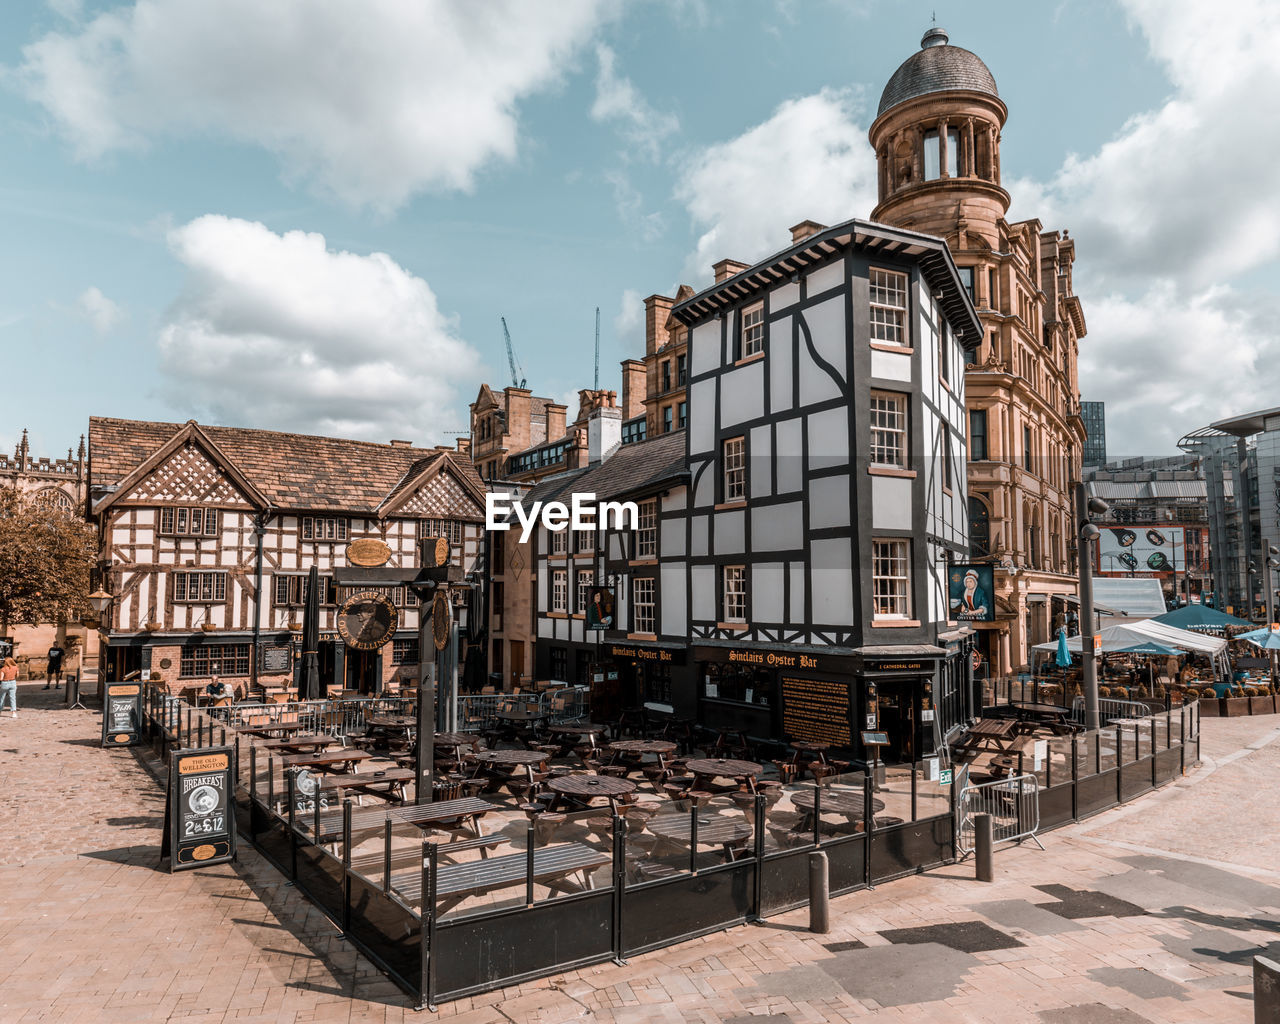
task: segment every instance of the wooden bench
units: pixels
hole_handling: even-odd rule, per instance
[[[447,912],[468,898],[524,883],[527,876],[528,860],[526,852],[518,852],[484,860],[440,866],[436,883],[437,904],[440,911]],[[611,863],[610,856],[581,843],[567,843],[537,849],[534,854],[533,880],[557,892],[573,892],[571,875],[582,873],[582,883],[579,889],[591,888],[588,872]],[[392,876],[392,885],[407,901],[422,900],[421,871]]]
[[[352,835],[383,829],[389,819],[394,825],[408,823],[424,828],[432,827],[457,828],[470,824],[478,837],[480,833],[479,820],[484,814],[501,809],[500,805],[474,797],[462,797],[460,799],[399,807],[381,807],[352,812]],[[320,815],[320,838],[322,842],[330,842],[342,835],[343,827],[343,813],[339,811]]]

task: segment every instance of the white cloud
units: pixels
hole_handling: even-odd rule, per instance
[[[1049,182],[1008,182],[1016,203],[1010,217],[1037,216],[1047,228],[1068,227],[1079,243],[1075,287],[1084,299],[1090,334],[1081,343],[1082,396],[1108,401],[1108,447],[1121,454],[1156,454],[1170,451],[1180,434],[1227,415],[1274,404],[1280,385],[1280,341],[1272,301],[1235,282],[1242,274],[1273,266],[1280,255],[1280,134],[1272,130],[1275,97],[1280,94],[1280,69],[1273,57],[1280,45],[1280,7],[1266,0],[1241,0],[1225,15],[1221,8],[1191,0],[1125,0],[1126,11],[1174,88],[1161,106],[1135,115],[1094,154],[1070,156]]]
[[[170,249],[188,271],[184,289],[168,313],[158,339],[163,371],[172,382],[170,400],[181,411],[222,422],[382,440],[398,436],[429,444],[460,423],[455,384],[468,389],[481,372],[475,352],[457,336],[455,323],[440,310],[430,286],[383,253],[364,255],[328,249],[322,235],[297,231],[277,235],[261,224],[208,214],[169,232]]]
[[[614,336],[622,351],[631,352],[643,351],[645,343],[644,333],[645,321],[645,312],[643,299],[639,291],[632,289],[625,289],[621,295],[618,313],[613,320]]]
[[[1249,295],[1219,284],[1193,291],[1168,280],[1156,282],[1139,295],[1094,293],[1086,305],[1089,333],[1081,345],[1082,397],[1107,402],[1108,454],[1115,457],[1168,454],[1183,434],[1229,415],[1276,405],[1277,368],[1280,364],[1280,332],[1274,326],[1280,313],[1280,300]]]
[[[662,113],[652,108],[628,78],[616,75],[616,55],[610,47],[600,43],[596,49],[599,67],[596,82],[596,95],[591,111],[592,119],[602,123],[613,121],[620,122],[620,133],[640,154],[652,160],[659,159],[661,142],[680,129],[677,115]]]
[[[100,334],[108,333],[123,320],[125,314],[122,307],[110,299],[97,286],[91,286],[81,293],[76,302],[77,311],[90,322],[96,332]]]
[[[55,13],[68,20],[78,20],[83,12],[83,0],[47,0],[49,8]]]
[[[706,280],[712,263],[724,258],[752,261],[784,248],[790,242],[788,227],[807,218],[828,224],[868,216],[876,201],[876,164],[863,127],[855,119],[856,94],[850,91],[824,89],[820,93],[784,102],[768,120],[737,137],[694,153],[675,191],[702,233],[684,271],[688,280]]]
[[[191,0],[137,0],[133,5],[117,6],[80,25],[49,33],[25,47],[19,74],[29,96],[44,106],[82,159],[93,159],[114,150],[140,147],[162,135],[212,135],[260,146],[277,155],[286,178],[303,180],[351,204],[390,210],[425,189],[470,189],[486,164],[514,159],[518,142],[516,106],[523,97],[554,84],[578,48],[588,41],[602,16],[603,0],[561,0],[554,4],[530,4],[514,0],[424,0],[415,4],[393,0],[225,0],[212,4]]]
[[[605,180],[613,187],[615,206],[621,221],[628,229],[636,232],[644,242],[653,242],[662,236],[666,229],[665,219],[659,211],[644,211],[644,197],[633,185],[630,178],[624,171],[616,170],[604,173]]]

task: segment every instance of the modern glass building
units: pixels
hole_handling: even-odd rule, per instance
[[[1105,403],[1100,401],[1081,401],[1081,418],[1088,434],[1083,446],[1083,457],[1082,461],[1084,466],[1101,466],[1107,462],[1107,454],[1105,420]]]

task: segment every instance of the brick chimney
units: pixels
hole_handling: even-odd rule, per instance
[[[728,279],[747,269],[751,265],[730,259],[724,259],[712,265],[716,284]]]
[[[561,404],[549,403],[546,407],[546,441],[554,441],[563,437],[566,432],[567,406]]]
[[[804,220],[790,228],[792,239],[792,244],[796,244],[813,235],[825,230],[827,226],[811,220]]]
[[[625,421],[644,414],[644,401],[647,396],[646,369],[644,362],[638,359],[622,360],[622,416]]]
[[[622,411],[615,407],[602,407],[594,410],[588,420],[587,430],[588,436],[588,453],[589,463],[598,463],[608,458],[617,450],[621,443]]]
[[[646,354],[651,355],[663,348],[669,343],[669,333],[665,327],[674,301],[669,297],[655,294],[645,298]]]

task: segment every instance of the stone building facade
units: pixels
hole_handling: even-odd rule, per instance
[[[952,45],[942,28],[927,31],[919,50],[900,66],[886,85],[869,136],[877,158],[879,200],[871,219],[945,238],[983,325],[983,337],[965,374],[969,435],[968,471],[972,558],[995,565],[996,621],[979,624],[979,648],[993,673],[1005,673],[1028,663],[1030,646],[1048,639],[1075,600],[1072,483],[1079,479],[1085,431],[1080,414],[1077,347],[1087,331],[1082,306],[1071,285],[1075,246],[1066,231],[1046,230],[1037,219],[1009,222],[1010,195],[1002,185],[1000,142],[1008,112],[989,69],[975,53]]]

